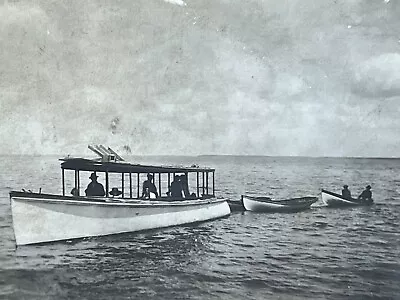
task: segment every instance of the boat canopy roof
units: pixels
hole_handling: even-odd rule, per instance
[[[122,173],[178,173],[201,172],[213,172],[216,170],[211,168],[189,167],[160,166],[145,165],[137,164],[133,164],[125,162],[112,162],[95,160],[80,158],[63,158],[59,160],[62,161],[61,166],[62,169],[70,170],[99,172]]]

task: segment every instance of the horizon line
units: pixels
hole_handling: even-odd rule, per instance
[[[148,157],[260,157],[283,158],[332,158],[355,159],[400,159],[400,156],[396,157],[392,156],[393,157],[377,156],[315,156],[293,155],[268,155],[246,154],[206,154],[190,155],[168,154],[148,154],[144,155],[138,154],[120,154],[127,157],[133,156]],[[69,155],[72,157],[80,157],[73,154],[69,154],[64,156],[57,154],[0,154],[0,156],[34,156],[57,156],[61,158],[64,158]]]

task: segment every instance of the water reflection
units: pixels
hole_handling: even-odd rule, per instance
[[[15,252],[15,264],[13,268],[2,273],[10,279],[10,288],[15,290],[15,296],[24,294],[33,297],[47,295],[63,295],[62,291],[66,291],[65,297],[94,297],[93,292],[100,298],[113,295],[117,290],[126,293],[134,293],[145,294],[149,296],[160,293],[162,289],[179,290],[185,272],[189,269],[193,270],[202,263],[203,256],[210,251],[213,232],[212,228],[202,223],[194,226],[180,227],[135,234],[125,234],[106,237],[86,239],[78,242],[61,242],[37,246],[27,246],[19,247]],[[27,284],[25,278],[47,278],[47,282],[34,280]],[[150,283],[154,290],[148,288]],[[55,284],[56,288],[49,288]],[[96,289],[90,288],[96,285]],[[118,288],[114,287],[117,282]]]

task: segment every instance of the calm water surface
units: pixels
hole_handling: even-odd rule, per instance
[[[276,199],[319,194],[321,187],[338,192],[345,182],[354,194],[359,194],[367,184],[372,184],[375,206],[344,209],[329,209],[318,204],[309,211],[291,214],[234,213],[228,218],[194,225],[130,234],[15,248],[8,194],[10,190],[31,189],[36,191],[41,187],[43,192],[61,192],[59,161],[53,157],[33,157],[1,156],[0,164],[0,298],[9,299],[278,299],[400,299],[400,160],[382,159],[275,158],[261,157],[133,157],[134,162],[192,165],[194,163],[217,168],[216,181],[218,194],[236,200],[244,193],[268,195]]]

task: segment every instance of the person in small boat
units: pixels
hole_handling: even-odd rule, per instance
[[[147,180],[143,182],[143,185],[142,198],[151,198],[150,192],[154,194],[156,198],[158,198],[158,194],[157,189],[153,182],[153,175],[149,174],[147,174]]]
[[[105,196],[105,191],[103,185],[97,181],[98,176],[94,173],[93,172],[89,178],[91,181],[87,187],[86,191],[85,189],[86,196]]]
[[[359,200],[368,201],[372,201],[372,197],[371,186],[369,185],[365,187],[367,188],[362,192],[358,198]]]
[[[171,183],[168,194],[173,198],[182,198],[182,183],[180,180],[180,176],[175,174],[174,179]]]
[[[342,196],[343,198],[351,200],[352,199],[350,190],[348,189],[348,185],[344,185],[343,188],[342,192]]]

